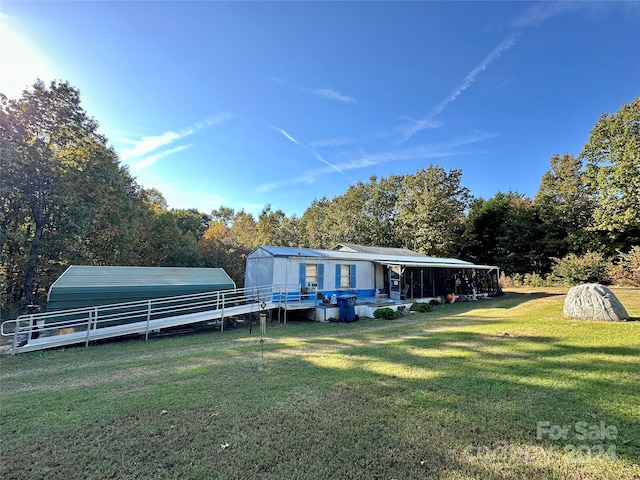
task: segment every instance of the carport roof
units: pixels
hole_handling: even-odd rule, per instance
[[[86,266],[72,265],[51,286],[66,288],[71,287],[92,287],[127,286],[131,287],[140,286],[169,286],[215,284],[232,285],[228,288],[233,288],[233,281],[222,268],[158,267],[110,266]]]

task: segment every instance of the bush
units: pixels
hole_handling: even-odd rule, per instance
[[[616,264],[611,264],[608,270],[608,275],[612,282],[621,286],[632,286],[636,287],[640,286],[640,275],[637,271],[640,266],[640,246],[633,246],[629,252],[625,253],[620,252],[620,256]]]
[[[422,313],[430,311],[431,309],[430,305],[428,303],[416,302],[411,305],[410,310],[411,311]]]
[[[528,273],[524,275],[524,285],[534,287],[541,287],[545,286],[545,281],[539,274],[535,273],[531,274],[532,273]]]
[[[513,286],[518,287],[520,287],[524,285],[524,278],[521,274],[517,273],[515,274],[514,274],[512,278]]]
[[[374,311],[374,318],[379,319],[384,319],[391,320],[396,318],[400,316],[401,315],[399,312],[387,307],[382,307],[384,308],[379,308]]]
[[[441,305],[441,301],[438,299],[434,298],[430,300],[429,300],[428,304],[431,306],[437,306]]]
[[[609,268],[609,262],[605,259],[603,254],[598,252],[587,252],[585,255],[578,256],[572,253],[560,259],[554,258],[554,265],[552,271],[553,276],[559,278],[562,283],[567,286],[572,286],[587,283],[605,283],[607,280],[607,272]]]

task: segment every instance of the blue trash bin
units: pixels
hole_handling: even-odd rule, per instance
[[[355,307],[356,301],[356,297],[351,295],[344,295],[336,297],[337,299],[339,310],[339,318],[340,322],[347,323],[352,322],[356,320]]]

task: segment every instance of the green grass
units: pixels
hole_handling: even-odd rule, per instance
[[[263,361],[258,334],[238,330],[125,341],[1,358],[0,376],[0,479],[296,479],[408,479],[412,478],[479,479],[619,479],[640,478],[640,322],[612,323],[562,319],[563,289],[518,290],[500,298],[444,306],[391,321],[366,319],[350,324],[297,322],[268,326]],[[640,289],[615,289],[616,294],[634,319],[640,319]],[[566,439],[538,438],[538,422],[571,427]],[[594,438],[602,427],[616,427],[615,438]],[[590,432],[592,438],[578,439],[576,425]],[[615,448],[615,456],[599,454]]]

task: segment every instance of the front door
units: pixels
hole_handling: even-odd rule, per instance
[[[401,300],[401,284],[402,266],[398,265],[393,265],[388,268],[389,276],[389,298],[393,300]]]

